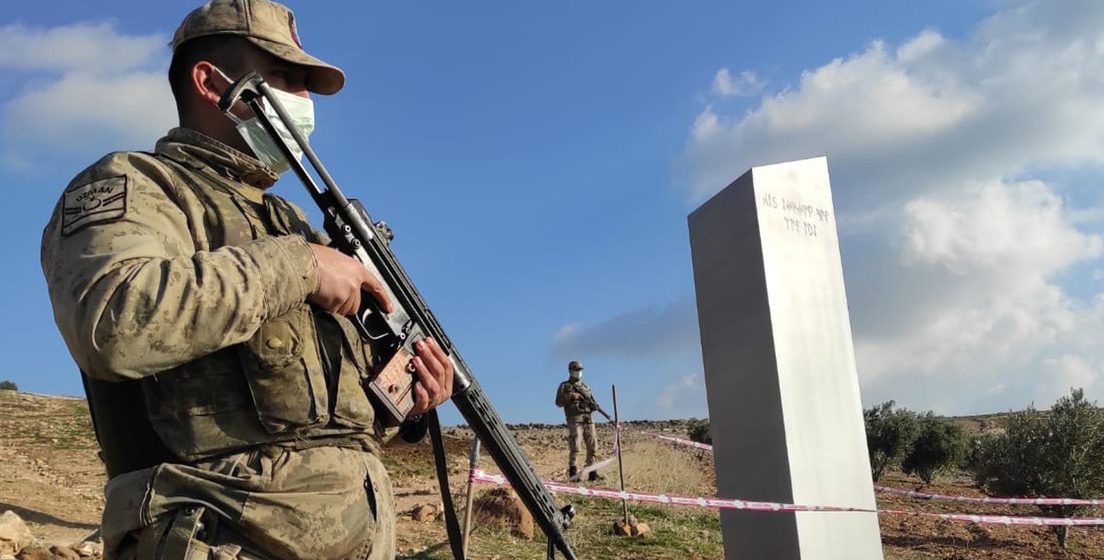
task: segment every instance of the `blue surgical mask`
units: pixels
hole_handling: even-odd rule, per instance
[[[268,134],[258,117],[254,116],[244,120],[230,112],[226,114],[235,124],[238,132],[260,161],[275,173],[281,174],[290,169],[290,164],[285,158],[281,150]],[[291,125],[296,127],[304,138],[308,138],[315,128],[314,110],[312,100],[273,88],[271,90],[291,120]],[[297,161],[301,161],[303,153],[289,131],[278,117],[275,110],[262,99],[260,104],[279,134],[290,148]],[[222,77],[233,83],[222,71],[215,68]]]

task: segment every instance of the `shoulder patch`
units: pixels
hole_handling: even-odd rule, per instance
[[[127,179],[125,175],[99,180],[69,189],[64,194],[62,224],[61,232],[63,236],[69,235],[88,225],[113,221],[125,216],[127,209]]]

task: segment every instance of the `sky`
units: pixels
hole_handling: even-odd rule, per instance
[[[563,421],[552,400],[570,359],[583,361],[585,379],[605,404],[616,383],[621,414],[632,419],[707,416],[686,221],[689,212],[751,167],[826,154],[829,162],[863,403],[868,407],[891,398],[903,406],[945,414],[972,414],[1048,405],[1075,386],[1094,399],[1104,398],[1104,189],[1104,4],[1096,0],[1047,1],[979,0],[796,2],[580,2],[291,2],[306,50],[345,69],[348,84],[337,96],[316,98],[317,127],[311,142],[345,191],[395,228],[394,250],[505,419],[514,422]],[[38,258],[41,231],[64,187],[80,170],[111,150],[147,149],[176,122],[165,74],[172,31],[196,2],[59,0],[11,5],[0,17],[0,233],[6,243],[0,375],[35,393],[81,394],[80,378],[55,327]],[[318,216],[298,183],[289,176],[274,188]],[[460,420],[446,405],[445,422]]]

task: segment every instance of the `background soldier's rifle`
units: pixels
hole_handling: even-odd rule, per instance
[[[598,412],[604,416],[608,421],[612,421],[611,417],[597,402],[593,395],[587,395],[580,393],[576,393],[579,394],[582,400],[582,408],[590,412]]]
[[[369,296],[362,297],[362,307],[352,319],[363,338],[386,357],[385,365],[365,389],[373,399],[379,419],[389,426],[403,424],[408,440],[412,430],[417,440],[425,431],[410,427],[428,424],[434,444],[439,479],[453,553],[456,558],[464,558],[459,539],[459,527],[451,501],[436,410],[419,419],[405,418],[413,406],[412,388],[414,381],[409,369],[415,343],[426,337],[433,337],[451,358],[455,373],[452,400],[548,538],[548,559],[558,549],[568,560],[576,557],[564,532],[570,525],[574,512],[571,506],[559,508],[541,481],[524,452],[514,439],[465,363],[390,249],[391,231],[383,222],[374,222],[359,202],[345,197],[261,76],[253,71],[232,84],[220,99],[219,109],[227,113],[240,99],[248,106],[277,145],[324,215],[324,227],[336,248],[357,259],[381,280],[396,309],[391,314],[382,313],[375,299]],[[297,160],[261,103],[262,99],[271,108],[299,146],[325,186],[320,187],[301,162]]]

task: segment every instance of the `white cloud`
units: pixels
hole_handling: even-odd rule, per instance
[[[1104,104],[1100,103],[1104,65],[1100,30],[1104,24],[1104,3],[1083,2],[1039,3],[1003,13],[982,24],[972,37],[959,42],[926,30],[895,50],[876,40],[865,50],[801,73],[799,83],[770,95],[748,113],[720,115],[711,106],[702,111],[691,130],[690,143],[681,161],[682,180],[694,201],[704,199],[752,166],[828,154],[835,183],[865,206],[899,201],[912,193],[933,188],[956,188],[956,182],[1014,176],[1034,166],[1100,163],[1104,160]]]
[[[1071,388],[1084,388],[1087,392],[1095,388],[1096,381],[1100,378],[1103,363],[1092,364],[1082,356],[1072,355],[1065,355],[1045,360],[1043,364],[1044,372],[1037,389],[1037,395],[1042,403],[1050,404],[1062,396],[1068,395]]]
[[[693,300],[687,296],[662,308],[650,307],[629,311],[607,320],[590,325],[571,323],[560,328],[553,338],[552,357],[563,359],[575,356],[615,356],[625,358],[660,355],[698,347],[698,328]]]
[[[896,303],[897,309],[919,306],[919,317],[915,311],[901,315],[913,318],[907,328],[886,338],[872,332],[861,333],[856,343],[865,377],[872,378],[910,373],[930,376],[958,369],[969,369],[983,360],[989,370],[1016,365],[1077,331],[1079,307],[1054,281],[1054,276],[1076,263],[1100,258],[1103,242],[1099,235],[1084,233],[1070,224],[1063,211],[1062,200],[1046,185],[1036,180],[1009,184],[995,183],[940,198],[923,196],[904,205],[901,227],[901,273],[922,273],[940,280],[911,288],[901,294],[910,300]],[[870,305],[861,295],[853,305]]]
[[[1103,3],[1082,0],[1059,3],[1025,2],[993,15],[960,41],[926,29],[896,48],[876,40],[866,49],[803,72],[798,83],[768,95],[746,112],[727,114],[711,105],[701,110],[690,130],[687,148],[679,160],[683,185],[692,203],[708,197],[751,166],[828,154],[842,238],[858,362],[866,402],[895,399],[907,406],[953,412],[978,412],[1021,407],[1038,397],[1044,407],[1076,384],[1102,391],[1096,380],[1104,360],[1104,348],[1097,342],[1104,329],[1104,297],[1084,299],[1093,270],[1102,267],[1101,211],[1104,197],[1092,189],[1104,175],[1104,11]],[[1082,185],[1052,179],[1050,174],[1073,169]]]
[[[554,334],[553,339],[554,343],[559,343],[562,341],[568,341],[575,337],[581,329],[581,325],[578,323],[570,323],[563,326]]]
[[[707,412],[704,381],[702,373],[687,373],[679,376],[664,386],[657,392],[654,402],[653,417],[668,418],[691,417],[702,417],[707,416]]]
[[[93,23],[85,22],[71,25],[48,28],[29,28],[20,24],[0,25],[0,67],[10,69],[70,71],[86,71],[91,68],[99,72],[123,71],[148,66],[157,62],[167,42],[166,38],[158,34],[131,36],[120,34],[110,22]]]
[[[903,254],[906,261],[945,267],[961,274],[983,271],[1020,278],[1035,277],[1042,280],[1078,261],[1101,256],[1102,242],[1100,236],[1087,234],[1076,228],[1063,208],[1062,198],[1041,181],[1024,181],[1010,184],[995,183],[981,186],[975,192],[939,199],[922,196],[907,203],[904,207],[906,241]]]
[[[109,23],[80,23],[53,28],[30,28],[19,24],[0,26],[0,69],[10,74],[25,75],[27,86],[10,97],[1,100],[0,121],[0,164],[9,169],[29,170],[40,164],[55,164],[60,159],[87,160],[112,150],[129,149],[150,149],[156,139],[175,123],[175,110],[166,77],[167,59],[167,38],[160,35],[126,35]]]
[[[710,93],[718,97],[749,96],[758,93],[766,86],[753,71],[745,70],[734,78],[727,68],[722,68],[715,74]]]

